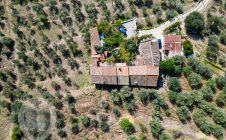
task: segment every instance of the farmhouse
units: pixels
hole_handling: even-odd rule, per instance
[[[104,54],[98,54],[95,49],[95,45],[96,46],[100,45],[100,41],[99,34],[97,28],[91,28],[90,31],[91,43],[92,63],[90,66],[91,81],[93,84],[112,85],[127,85],[136,86],[153,87],[157,87],[158,84],[159,72],[160,53],[158,48],[157,45],[157,41],[154,39],[150,39],[140,43],[139,48],[139,55],[137,55],[135,62],[132,64],[128,65],[125,63],[121,63],[109,64],[105,62],[104,61],[104,60],[107,56]]]
[[[182,36],[180,35],[166,35],[164,38],[163,52],[166,58],[167,57],[169,58],[177,55],[183,55],[182,39]]]

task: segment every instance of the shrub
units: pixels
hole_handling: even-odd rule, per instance
[[[182,71],[185,76],[186,77],[192,73],[192,69],[191,66],[186,66],[182,68]]]
[[[176,66],[178,66],[183,67],[184,65],[184,57],[183,56],[175,55],[177,56],[173,56],[172,58]]]
[[[61,130],[60,129],[57,133],[59,137],[60,136],[62,138],[63,138],[67,137],[67,133],[65,131]]]
[[[65,123],[63,119],[57,119],[56,122],[55,126],[57,126],[55,127],[59,129],[65,127]]]
[[[169,90],[175,91],[176,92],[180,92],[181,91],[181,87],[180,82],[177,77],[171,77],[169,80],[168,87],[169,85]]]
[[[206,121],[208,120],[205,120],[205,116],[207,116],[207,115],[203,110],[197,109],[195,111],[194,109],[193,115],[193,119],[196,124],[200,129],[203,133],[207,134],[211,134],[211,124]]]
[[[188,77],[188,82],[190,86],[194,89],[198,89],[200,87],[202,78],[201,77],[200,75],[195,73],[191,73]]]
[[[147,132],[147,130],[145,126],[145,124],[144,126],[141,122],[139,125],[140,129],[143,133],[146,132]]]
[[[225,45],[226,45],[226,33],[224,32],[223,31],[220,35],[220,42]]]
[[[21,140],[22,134],[23,134],[20,129],[19,126],[14,126],[13,130],[12,131],[11,139],[14,140]]]
[[[161,117],[161,112],[157,110],[153,110],[155,111],[152,111],[152,116],[151,114],[152,118],[153,119],[161,119],[162,115]]]
[[[221,89],[226,85],[226,78],[222,76],[220,76],[216,78],[216,83],[218,88]]]
[[[75,102],[75,98],[71,95],[67,95],[66,98],[66,99],[69,105],[70,104],[71,104]]]
[[[82,124],[86,127],[88,127],[90,124],[90,118],[89,117],[85,115],[81,115],[80,120]]]
[[[107,122],[103,121],[105,122],[101,122],[100,125],[100,129],[104,132],[108,132],[109,130],[109,124],[108,126]]]
[[[224,20],[219,16],[215,16],[211,14],[209,14],[208,19],[208,24],[207,24],[209,29],[211,32],[212,33],[219,34],[222,29],[222,26],[224,29]],[[214,0],[219,2],[220,1],[222,2],[222,0],[216,0]]]
[[[70,116],[70,123],[73,124],[77,124],[78,123],[78,119],[76,117],[72,116],[71,118]]]
[[[218,126],[220,125],[214,125],[213,123],[212,128],[212,132],[213,136],[220,140],[221,139],[223,139],[223,132],[222,127]]]
[[[127,140],[139,140],[135,137],[137,136],[132,135],[128,137]]]
[[[122,118],[119,123],[120,126],[123,131],[128,134],[132,134],[134,132],[134,128],[133,124],[129,121],[130,120],[126,118]]]
[[[193,104],[193,100],[191,95],[187,93],[181,93],[180,95],[179,93],[176,99],[176,104],[179,106],[184,106],[191,107]]]
[[[206,87],[204,88],[203,88],[201,92],[202,92],[203,98],[207,100],[208,101],[212,101],[214,94],[213,96],[213,92],[211,88],[210,87]]]
[[[215,123],[220,125],[224,128],[226,128],[226,114],[220,110],[217,109],[213,111],[213,116],[212,116]]]
[[[200,103],[202,100],[203,102],[203,96],[197,91],[192,91],[190,94],[191,97],[193,101],[193,104],[196,105]]]
[[[223,57],[219,58],[219,64],[223,67],[225,67],[226,63],[226,58],[221,58]]]
[[[135,111],[135,101],[133,100],[129,101],[124,102],[124,105],[125,109],[126,109],[131,112],[134,111]]]
[[[218,139],[222,139],[223,135],[223,133],[221,132],[223,132],[221,127],[217,125],[209,123],[208,122],[205,118],[205,117],[207,114],[201,110],[200,109],[196,109],[193,114],[193,119],[196,124],[200,129],[203,133],[208,134],[212,134]]]
[[[138,96],[140,96],[140,100],[144,102],[142,103],[148,103],[146,102],[151,101],[157,98],[157,91],[152,89],[143,89],[139,90],[139,92]],[[142,95],[139,95],[140,94]]]
[[[99,119],[102,121],[107,121],[108,120],[108,116],[106,114],[102,114],[102,112],[99,116]]]
[[[178,93],[173,91],[169,91],[168,96],[169,100],[173,103],[177,102],[176,101],[176,100]]]
[[[167,134],[163,132],[163,134],[162,132],[159,136],[159,140],[171,140],[170,136]]]
[[[212,74],[213,74],[210,68],[206,66],[205,65],[200,63],[196,60],[192,58],[189,58],[188,65],[190,65],[196,73],[197,73],[201,75],[206,78],[211,78]]]
[[[90,123],[91,127],[93,127],[97,128],[98,126],[98,121],[94,119],[93,121],[92,119]]]
[[[194,70],[199,66],[199,62],[195,59],[193,58],[189,58],[188,61],[188,65],[190,65],[193,69]]]
[[[203,76],[203,77],[207,79],[210,78],[211,78],[212,74],[213,74],[210,68],[204,65],[205,64],[200,64],[196,67],[195,71],[199,74]]]
[[[161,106],[163,108],[167,107],[165,103],[163,98],[161,97],[159,97],[154,100],[153,101],[153,105],[155,110],[160,110]]]
[[[4,101],[0,101],[0,107],[5,108],[10,112],[11,112],[11,105],[8,101],[2,100]]]
[[[176,111],[177,115],[182,122],[185,122],[189,117],[189,109],[185,106],[180,106],[182,107],[178,107]]]
[[[76,124],[74,124],[71,128],[71,132],[74,134],[78,134],[79,132],[79,126]]]
[[[207,87],[209,87],[214,91],[215,91],[216,85],[216,83],[214,79],[209,79],[206,84]]]
[[[180,130],[179,129],[175,129],[172,131],[172,135],[174,139],[176,139],[180,138],[182,134]]]
[[[96,108],[92,108],[89,110],[90,114],[95,115],[96,115],[97,111]]]
[[[203,100],[198,104],[198,108],[202,109],[204,111],[209,114],[211,114],[212,113],[214,108],[213,109],[213,105]]]
[[[162,132],[164,130],[161,124],[158,120],[154,120],[150,122],[150,128],[152,133],[154,137],[158,137]]]
[[[149,100],[151,101],[157,98],[158,94],[157,96],[157,91],[152,89],[150,90],[149,90],[148,94],[149,92]]]
[[[123,101],[131,101],[129,100],[133,99],[133,94],[131,93],[131,89],[127,86],[125,86],[121,88],[120,91],[120,95]]]
[[[107,109],[109,108],[109,103],[106,101],[102,101],[101,104],[102,108]]]
[[[0,44],[4,45],[2,46],[6,46],[11,50],[13,50],[15,43],[16,42],[12,39],[7,37],[1,37],[0,42]]]
[[[173,32],[179,28],[180,28],[181,22],[176,22],[174,23],[170,26],[166,28],[163,30],[165,34],[168,34]]]
[[[117,89],[113,89],[115,90],[112,90],[110,94],[112,102],[117,105],[120,105],[121,103],[121,98],[119,93]]]
[[[139,133],[138,138],[140,140],[146,140],[147,138],[144,133]]]
[[[149,96],[145,89],[141,89],[138,94],[138,96],[140,100],[143,104],[147,104],[148,100],[149,100]]]
[[[218,39],[216,36],[212,35],[211,34],[208,38],[208,45],[211,46],[217,47]]]
[[[184,49],[184,53],[186,57],[192,55],[193,53],[193,46],[189,40],[185,40],[182,44]]]
[[[226,103],[226,94],[225,93],[221,93],[216,99],[217,100],[215,100],[217,105],[221,107],[223,107]]]
[[[216,63],[218,51],[217,47],[213,46],[207,46],[206,51],[206,58],[210,61],[214,63]]]
[[[120,111],[118,109],[114,108],[112,111],[113,113],[116,117],[120,117],[121,115]]]

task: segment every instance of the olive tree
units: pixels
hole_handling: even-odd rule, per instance
[[[225,128],[226,128],[226,116],[225,112],[220,111],[222,110],[215,109],[213,112],[213,119],[215,123],[220,125]]]
[[[170,90],[177,92],[180,92],[181,91],[181,87],[180,82],[177,77],[171,77],[169,80],[169,81],[168,85]]]
[[[160,120],[155,120],[157,119],[150,121],[150,128],[152,133],[154,137],[158,137],[160,135],[164,129],[163,127],[159,121]]]
[[[192,32],[194,33],[201,34],[205,27],[205,25],[204,18],[202,14],[198,12],[193,12],[191,13],[186,17],[185,22],[185,26],[187,30]]]
[[[178,107],[176,111],[177,115],[182,122],[185,122],[189,117],[189,109],[185,106],[180,106],[182,107]]]
[[[197,89],[201,86],[201,82],[202,78],[199,74],[195,73],[191,73],[188,77],[188,82],[191,87],[191,88],[196,89]]]

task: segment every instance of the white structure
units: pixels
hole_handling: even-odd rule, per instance
[[[183,56],[183,51],[182,40],[182,36],[180,35],[166,35],[164,38],[163,50],[163,54],[164,58],[163,59],[167,57],[169,58],[177,55]]]
[[[137,32],[137,28],[136,21],[134,18],[123,22],[122,21],[122,25],[126,30],[126,34],[128,39],[129,38],[135,36],[136,36]]]

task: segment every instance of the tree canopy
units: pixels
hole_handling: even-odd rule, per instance
[[[187,16],[185,20],[185,26],[188,31],[191,32],[199,34],[203,33],[202,32],[205,28],[205,24],[203,15],[198,12],[193,12]]]
[[[184,53],[186,57],[192,55],[193,53],[193,46],[189,40],[185,40],[182,44],[184,49]]]

